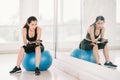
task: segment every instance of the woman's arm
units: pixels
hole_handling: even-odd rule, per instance
[[[37,37],[36,44],[39,45],[41,41],[40,38],[41,40],[41,28],[39,27],[37,27]]]
[[[37,40],[40,40],[41,38],[41,31],[42,31],[40,27],[37,27]]]
[[[103,39],[104,39],[105,28],[103,27],[102,29],[100,38]]]
[[[94,26],[91,26],[89,30],[89,32],[92,43],[96,43],[98,41],[95,40],[94,31]]]
[[[104,27],[102,28],[101,37],[100,35],[101,42],[108,42],[108,40],[104,38],[105,28]]]
[[[26,28],[23,28],[22,31],[23,43],[26,47],[27,42],[26,35]]]

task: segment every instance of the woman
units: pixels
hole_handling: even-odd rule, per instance
[[[99,56],[98,51],[99,49],[103,49],[103,53],[106,61],[104,64],[106,66],[117,67],[117,65],[115,65],[110,61],[108,53],[108,47],[107,46],[108,40],[104,38],[105,27],[103,26],[105,22],[105,20],[103,16],[98,16],[96,19],[96,20],[90,27],[87,32],[86,38],[83,40],[81,42],[79,46],[80,49],[89,50],[93,50],[93,55],[95,60],[97,64],[101,65],[100,61],[99,60]]]
[[[40,74],[39,66],[40,62],[40,58],[41,56],[40,52],[44,51],[44,47],[41,42],[40,37],[41,39],[41,28],[37,26],[37,21],[36,17],[32,16],[28,18],[27,21],[22,30],[23,41],[23,45],[20,50],[18,56],[16,66],[14,67],[12,71],[10,71],[10,73],[21,72],[21,70],[20,65],[23,59],[25,51],[28,55],[30,52],[35,52],[36,56],[35,55],[36,59],[36,63],[35,74],[38,75]]]

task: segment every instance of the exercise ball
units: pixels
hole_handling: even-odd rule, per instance
[[[89,62],[95,63],[96,62],[93,56],[93,54],[92,50],[83,50],[78,48],[78,49],[73,50],[73,53],[72,51],[71,56],[79,59],[85,60]]]
[[[36,66],[35,52],[30,52],[32,53],[26,53],[22,62],[23,67],[28,71],[34,71]],[[40,71],[42,71],[46,70],[51,66],[52,62],[52,55],[51,57],[50,52],[45,50],[45,52],[44,50],[41,54],[40,66],[39,64]]]
[[[80,59],[80,52],[81,54],[80,49],[76,49],[71,53],[71,57],[72,56],[76,58]]]

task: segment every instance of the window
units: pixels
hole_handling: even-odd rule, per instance
[[[116,29],[116,35],[120,34],[120,0],[115,0],[117,1],[116,4],[116,26],[117,24]],[[120,40],[120,36],[116,36],[116,40]]]
[[[53,24],[54,12],[54,0],[39,0],[39,16],[40,24],[42,25],[46,25],[47,24],[48,25]]]
[[[60,24],[64,23],[65,24],[77,24],[75,23],[79,24],[80,22],[80,17],[81,13],[80,8],[80,4],[81,0],[59,0],[58,7],[59,8],[58,11],[58,16],[59,14],[58,19],[58,23]]]
[[[0,16],[0,43],[6,43],[17,42],[19,39],[19,33],[18,29],[19,21],[19,0],[2,0],[0,3],[0,11],[1,9]]]
[[[58,7],[58,34],[59,38],[58,36],[58,41],[63,42],[67,41],[65,42],[71,42],[71,41],[73,42],[79,39],[76,39],[79,37],[80,39],[80,24],[81,20],[80,22],[81,16],[80,17],[81,13],[81,9],[80,0],[59,0]]]
[[[0,14],[0,25],[18,25],[19,21],[19,0],[2,0],[0,3],[0,11],[1,9]]]
[[[120,23],[120,0],[117,0],[116,4],[117,3],[116,11],[117,15],[116,13],[116,19],[117,23]]]
[[[53,40],[54,36],[54,33],[53,35],[54,31],[53,29],[54,25],[54,0],[39,0],[39,16],[38,20],[40,21],[38,21],[40,25],[38,25],[42,28],[42,32],[41,39],[42,39],[44,44],[47,49],[49,49],[53,50],[54,49],[53,45],[54,47],[54,38]]]

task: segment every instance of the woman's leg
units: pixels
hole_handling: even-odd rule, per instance
[[[39,67],[41,54],[40,46],[38,46],[35,48],[36,58],[36,67]]]
[[[20,65],[23,59],[24,55],[24,49],[25,48],[21,47],[19,52],[16,65],[9,73],[12,73],[10,74],[14,73],[18,72],[16,73],[21,72],[21,70]]]
[[[109,62],[109,58],[108,49],[107,45],[106,45],[103,50],[103,52],[106,62]]]
[[[39,75],[40,73],[39,67],[41,54],[40,52],[41,52],[40,46],[38,46],[35,48],[36,58],[36,66],[35,71],[35,75]]]
[[[103,50],[103,52],[106,62],[105,61],[104,65],[113,67],[117,67],[117,65],[116,65],[111,62],[109,58],[108,49],[107,45],[106,45]]]
[[[25,52],[23,47],[21,47],[21,48],[18,55],[16,66],[19,68],[24,56],[24,52]]]
[[[99,60],[98,47],[97,43],[96,45],[95,43],[93,46],[93,55],[96,62],[98,65],[100,63]]]

